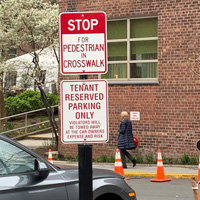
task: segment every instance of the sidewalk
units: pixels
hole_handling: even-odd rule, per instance
[[[27,136],[29,137],[27,139],[19,140],[18,141],[18,142],[31,149],[35,149],[42,146],[46,145],[51,144],[52,140],[52,133],[46,133],[42,134],[39,134]]]
[[[196,177],[197,179],[198,173],[198,164],[197,166],[193,165],[164,165],[164,169],[165,177],[168,178],[182,178],[191,179],[191,177]],[[125,176],[132,177],[156,177],[157,173],[157,165],[139,164],[137,164],[134,168],[130,165],[129,164],[127,169],[124,169],[124,172]],[[97,163],[93,162],[93,168],[107,169],[110,170],[114,171],[114,163]],[[78,167],[78,163],[76,162],[58,161],[53,161],[54,165],[58,165],[72,167]]]

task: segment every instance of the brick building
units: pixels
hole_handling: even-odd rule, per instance
[[[115,154],[118,133],[117,132],[120,122],[120,114],[122,110],[140,112],[140,121],[133,121],[133,127],[134,135],[138,137],[139,141],[139,146],[133,153],[144,156],[150,154],[155,156],[159,147],[166,158],[179,158],[185,154],[190,155],[199,155],[195,144],[200,138],[200,92],[200,87],[199,76],[190,71],[198,66],[196,60],[200,42],[200,9],[200,2],[196,0],[171,0],[167,1],[159,0],[80,0],[59,0],[60,12],[104,11],[107,15],[108,64],[108,73],[102,76],[94,75],[89,75],[88,79],[99,78],[104,78],[108,80],[109,88],[109,126],[110,138],[108,143],[104,144],[93,144],[93,158],[105,154],[110,156]],[[59,153],[73,156],[78,154],[78,150],[77,145],[66,145],[59,142]],[[67,79],[80,79],[78,75],[64,76],[60,74],[59,81]]]

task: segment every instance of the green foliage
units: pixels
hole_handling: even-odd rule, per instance
[[[51,106],[52,105],[53,106],[54,105],[58,105],[58,95],[56,94],[47,93],[46,95]]]
[[[12,130],[14,126],[12,122],[8,121],[7,120],[6,127],[7,130]]]
[[[199,162],[199,158],[197,157],[192,157],[194,156],[190,157],[190,164],[192,164],[197,165]]]
[[[197,157],[191,156],[184,154],[180,159],[181,164],[198,164],[199,161]]]
[[[109,162],[114,163],[115,161],[115,157],[114,156],[110,156],[109,161]]]
[[[8,121],[4,124],[3,125],[1,130],[4,131],[11,130],[15,127],[14,126],[13,122],[9,121]]]
[[[184,154],[180,159],[182,164],[186,164],[190,163],[190,157],[188,155]]]
[[[107,155],[101,155],[100,158],[101,162],[107,162],[108,158]]]
[[[53,159],[55,160],[59,160],[59,158],[58,154],[54,154],[56,155],[53,155]]]
[[[192,164],[197,165],[199,161],[198,159],[199,159],[198,157],[185,155],[180,158],[181,159],[176,159],[163,157],[163,163],[166,164]],[[148,154],[144,157],[140,155],[136,155],[135,158],[136,159],[138,164],[142,164],[146,163],[149,164],[153,164],[155,163],[153,158],[152,154]],[[93,159],[94,162],[111,163],[115,163],[115,158],[114,156],[110,156],[110,157],[104,154],[102,154],[102,155]],[[66,155],[63,155],[65,161],[73,161],[77,162],[78,160],[78,155],[75,157],[70,157]],[[129,159],[128,161],[127,159],[127,163],[130,163]]]
[[[148,164],[153,164],[154,162],[153,155],[151,154],[147,154],[145,157],[146,160]]]
[[[179,164],[179,162],[180,164],[179,159],[175,159],[174,161],[173,159],[173,164]]]
[[[5,99],[5,106],[6,112],[8,116],[11,115],[12,115],[25,112],[31,110],[30,107],[29,103],[27,101],[21,100],[17,97],[9,97]]]
[[[10,96],[14,97],[15,95],[15,93],[13,92],[7,92],[6,95],[6,97],[10,97]]]
[[[102,154],[104,155],[101,155],[101,156],[94,159],[96,162],[103,162],[114,163],[115,161],[115,157],[114,156],[110,156],[110,157],[106,155]]]
[[[29,106],[29,110],[27,111],[38,109],[44,107],[44,105],[41,99],[41,96],[39,92],[37,91],[32,91],[31,90],[23,92],[15,97],[18,99],[19,99],[24,102],[28,102],[27,103]]]
[[[181,160],[181,164],[191,164],[191,160],[192,160],[193,163],[194,161],[194,159],[191,159],[192,158],[188,155],[184,154],[180,159]]]
[[[138,163],[143,164],[144,162],[143,157],[139,155],[136,155],[137,164]]]
[[[72,161],[73,161],[77,162],[79,159],[78,155],[76,155],[73,159],[72,157]]]
[[[5,106],[7,115],[12,115],[20,113],[27,112],[33,110],[39,109],[44,107],[44,105],[42,101],[40,92],[36,91],[32,91],[30,90],[22,93],[13,97],[11,96],[7,98],[5,98]],[[52,106],[58,104],[58,95],[52,94],[47,94],[47,97],[49,101]]]
[[[163,163],[166,164],[173,164],[173,160],[174,159],[170,158],[163,157]]]
[[[63,156],[65,161],[69,161],[78,162],[79,158],[77,154],[75,157],[67,156],[65,153]]]
[[[64,160],[67,161],[69,160],[67,155],[66,154],[62,155],[64,156]]]

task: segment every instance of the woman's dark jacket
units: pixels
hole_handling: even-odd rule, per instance
[[[119,133],[118,144],[118,148],[121,149],[135,149],[136,147],[136,146],[133,139],[132,129],[132,125],[131,121],[130,121],[126,119],[121,122],[119,130],[118,130],[120,134]]]

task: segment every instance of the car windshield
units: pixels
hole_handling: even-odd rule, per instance
[[[9,143],[2,140],[0,140],[0,175],[12,174],[19,173],[24,173],[34,171],[34,169],[35,157],[34,157],[23,150]]]

